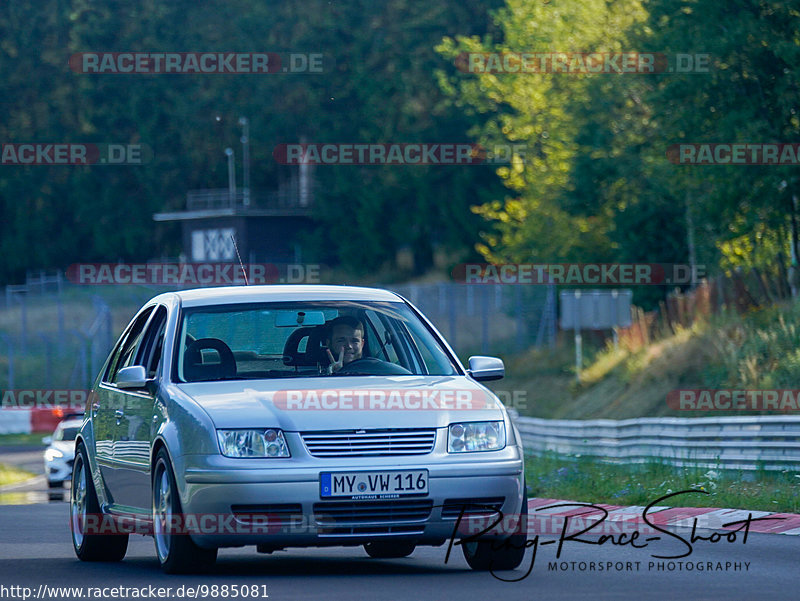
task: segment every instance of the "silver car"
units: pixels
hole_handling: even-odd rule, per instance
[[[458,544],[472,569],[514,569],[521,563],[527,542],[523,520],[527,513],[521,440],[503,405],[480,381],[498,379],[505,374],[501,359],[472,356],[466,370],[433,325],[408,301],[386,290],[338,286],[252,286],[192,290],[163,294],[146,303],[123,332],[94,383],[77,439],[71,494],[71,533],[76,554],[84,561],[119,561],[125,556],[129,533],[152,534],[159,562],[167,573],[204,570],[214,563],[218,548],[251,545],[264,554],[288,547],[362,545],[371,557],[392,558],[409,556],[418,545]]]

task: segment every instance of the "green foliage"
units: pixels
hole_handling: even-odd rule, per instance
[[[514,167],[501,169],[497,172],[515,196],[480,206],[475,211],[498,224],[495,231],[478,248],[490,260],[547,261],[585,259],[590,255],[598,262],[611,254],[609,214],[595,203],[598,192],[594,187],[588,196],[580,193],[586,182],[575,178],[580,162],[585,159],[590,171],[599,158],[592,153],[594,144],[605,155],[611,150],[603,144],[604,120],[618,99],[613,89],[594,90],[595,80],[585,75],[525,72],[517,74],[484,73],[451,79],[448,89],[459,95],[461,102],[491,115],[485,126],[475,130],[487,146],[509,142],[526,144],[527,152]],[[502,42],[463,37],[445,40],[438,49],[444,55],[454,60],[461,52],[613,52],[625,49],[625,31],[646,16],[637,0],[608,3],[602,0],[577,3],[560,1],[544,3],[508,0],[506,7],[496,13],[496,23],[503,33]]]
[[[596,1],[579,2],[507,0],[505,8],[494,13],[500,37],[449,37],[437,49],[451,60],[463,52],[598,52],[631,51],[664,53],[674,63],[675,54],[709,54],[709,72],[643,74],[479,73],[440,78],[441,87],[474,113],[491,115],[485,124],[472,130],[482,143],[522,142],[533,150],[517,168],[497,170],[510,192],[474,209],[494,225],[477,249],[489,260],[689,262],[687,228],[691,218],[698,263],[714,268],[722,259],[724,267],[774,264],[777,253],[788,254],[793,194],[798,194],[796,167],[675,165],[666,159],[668,145],[680,143],[755,143],[798,142],[799,126],[800,40],[795,32],[799,11],[793,3],[776,0],[743,0],[721,4],[712,0]],[[638,290],[638,302],[651,306],[662,292]]]
[[[331,2],[324,0],[283,3],[242,0],[111,2],[88,0],[43,0],[35,3],[4,3],[0,8],[0,71],[5,112],[0,128],[3,142],[82,142],[147,144],[155,155],[148,165],[127,167],[3,166],[0,176],[0,283],[21,280],[26,269],[65,267],[71,263],[116,260],[141,261],[163,254],[175,256],[181,248],[179,228],[153,223],[152,213],[182,208],[187,189],[224,187],[228,177],[222,149],[230,145],[239,151],[237,119],[243,115],[250,118],[252,185],[254,190],[273,190],[288,171],[271,157],[276,144],[299,142],[466,142],[473,120],[461,112],[449,110],[433,76],[436,68],[454,69],[432,49],[444,36],[457,32],[480,35],[488,31],[487,11],[501,0],[447,0],[433,4],[404,0]],[[416,251],[419,269],[429,268],[433,246],[468,255],[482,220],[468,209],[498,193],[501,187],[490,167],[421,167],[333,166],[316,168],[318,231],[307,241],[306,260],[341,261],[347,268],[368,272],[393,259],[396,248],[409,247]],[[129,74],[96,75],[73,73],[66,65],[71,54],[95,51],[185,51],[290,52],[323,54],[323,73],[259,75]]]
[[[710,341],[718,351],[718,360],[708,367],[707,377],[709,385],[723,388],[728,387],[740,389],[796,389],[800,370],[800,328],[797,324],[800,317],[800,305],[795,303],[787,307],[773,307],[751,313],[742,318],[718,323],[710,337]]]
[[[238,116],[251,118],[252,188],[271,190],[287,173],[271,156],[276,144],[295,142],[448,142],[475,139],[484,145],[519,144],[526,147],[509,165],[462,167],[318,166],[317,231],[306,242],[306,257],[371,274],[393,260],[398,249],[411,249],[419,271],[429,267],[436,247],[467,260],[481,256],[492,261],[687,262],[690,219],[699,263],[713,268],[772,264],[779,251],[788,256],[794,196],[800,196],[796,167],[674,165],[665,155],[671,143],[796,142],[799,136],[800,50],[795,3],[778,0],[616,0],[548,0],[446,0],[432,4],[406,0],[282,3],[229,0],[124,3],[89,0],[43,0],[0,5],[0,73],[5,112],[0,128],[3,142],[49,141],[146,144],[154,151],[153,161],[141,167],[3,167],[0,176],[0,281],[20,280],[26,269],[62,267],[77,261],[140,260],[180,251],[178,228],[152,223],[153,212],[181,208],[187,189],[225,186],[224,146],[238,147]],[[288,75],[89,75],[70,72],[66,60],[77,51],[314,51],[324,54],[324,73]],[[461,52],[513,52],[654,52],[710,55],[708,73],[662,74],[462,73],[455,66]],[[652,307],[664,290],[638,289],[636,302]]]

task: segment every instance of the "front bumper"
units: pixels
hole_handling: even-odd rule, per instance
[[[74,461],[74,457],[66,458],[61,457],[53,460],[52,461],[44,460],[44,473],[49,483],[57,483],[69,481],[71,479]]]
[[[185,489],[182,495],[185,519],[193,519],[192,539],[202,547],[260,545],[266,550],[286,547],[360,545],[381,538],[413,540],[418,544],[439,545],[456,534],[456,539],[466,534],[467,518],[462,517],[460,526],[455,533],[460,514],[478,511],[484,515],[496,516],[495,508],[505,515],[519,515],[524,491],[523,461],[519,449],[514,446],[462,462],[450,457],[435,463],[415,457],[395,458],[395,463],[347,460],[333,465],[291,468],[286,464],[280,469],[242,469],[242,461],[213,456],[187,456],[184,474]],[[319,475],[322,471],[373,471],[428,469],[428,495],[379,500],[321,499]],[[397,459],[405,460],[401,466],[396,464]]]

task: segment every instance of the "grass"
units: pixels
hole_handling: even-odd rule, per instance
[[[583,333],[583,362],[580,385],[575,381],[574,346],[571,336],[563,333],[556,349],[532,349],[517,355],[502,354],[506,364],[506,378],[488,385],[503,401],[524,416],[558,419],[624,419],[642,417],[695,417],[750,414],[754,411],[697,411],[689,413],[668,407],[666,399],[669,392],[681,389],[797,389],[800,373],[800,304],[789,302],[740,315],[727,313],[697,323],[690,328],[677,328],[675,333],[659,339],[640,349],[632,350],[621,345],[619,349],[590,332]]]
[[[579,392],[575,380],[575,352],[570,337],[561,340],[554,349],[547,348],[541,349],[532,348],[522,353],[514,355],[498,353],[504,360],[506,368],[506,375],[504,379],[485,383],[488,387],[496,393],[506,406],[514,408],[523,416],[551,418],[572,418],[563,410],[570,405]],[[585,364],[589,365],[604,347],[602,339],[584,335],[583,352]]]
[[[111,308],[112,336],[114,340],[144,301],[155,295],[155,291],[143,287],[83,286],[67,286],[64,290],[60,299],[54,293],[43,297],[33,296],[25,300],[25,347],[16,343],[10,356],[6,340],[0,340],[0,390],[12,388],[9,384],[9,357],[14,356],[14,389],[79,388],[85,385],[80,376],[83,371],[77,363],[81,359],[82,337],[98,315],[92,297],[97,296],[105,300]],[[17,338],[23,334],[23,309],[21,303],[13,302],[10,307],[0,309],[0,334]],[[90,366],[92,349],[87,345],[85,361],[89,379],[94,376],[94,369]],[[63,329],[59,329],[59,304],[62,316],[61,325]]]
[[[4,464],[0,463],[0,486],[4,486],[19,483],[34,477],[35,474]]]
[[[26,433],[4,434],[0,434],[0,449],[1,451],[3,446],[20,445],[20,446],[25,445],[43,447],[42,439],[49,434],[40,432],[38,433]]]
[[[791,471],[769,472],[762,470],[747,473],[705,468],[677,468],[663,463],[653,462],[641,465],[624,465],[604,463],[592,457],[566,458],[548,454],[541,457],[526,459],[526,474],[529,496],[618,505],[646,505],[667,494],[692,489],[702,490],[709,494],[692,493],[676,497],[663,503],[670,506],[733,508],[777,512],[800,513],[800,474]]]
[[[22,505],[31,503],[31,494],[26,492],[13,492],[11,493],[0,493],[0,505]]]
[[[751,312],[740,318],[731,319],[717,323],[710,341],[714,346],[720,359],[706,371],[706,380],[711,385],[722,387],[761,388],[795,388],[800,374],[800,327],[796,324],[800,318],[800,303],[792,303]]]

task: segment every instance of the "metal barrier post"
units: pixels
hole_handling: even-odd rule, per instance
[[[481,293],[482,332],[482,343],[481,348],[484,355],[489,354],[489,294],[491,291],[488,287],[484,286]]]
[[[7,388],[12,391],[15,388],[14,383],[14,347],[12,338],[8,335],[0,333],[0,338],[5,339],[8,351],[8,379]]]
[[[449,310],[448,314],[449,328],[449,342],[453,349],[456,349],[457,331],[457,318],[456,295],[451,292],[448,297]]]
[[[518,351],[524,350],[524,334],[525,324],[523,320],[523,306],[522,289],[519,285],[514,287],[515,305],[515,318],[517,327],[516,336],[516,347]]]
[[[52,389],[53,385],[52,380],[52,365],[51,346],[48,339],[45,334],[40,332],[36,334],[43,342],[44,346],[45,364],[45,371],[44,376],[45,388]]]

